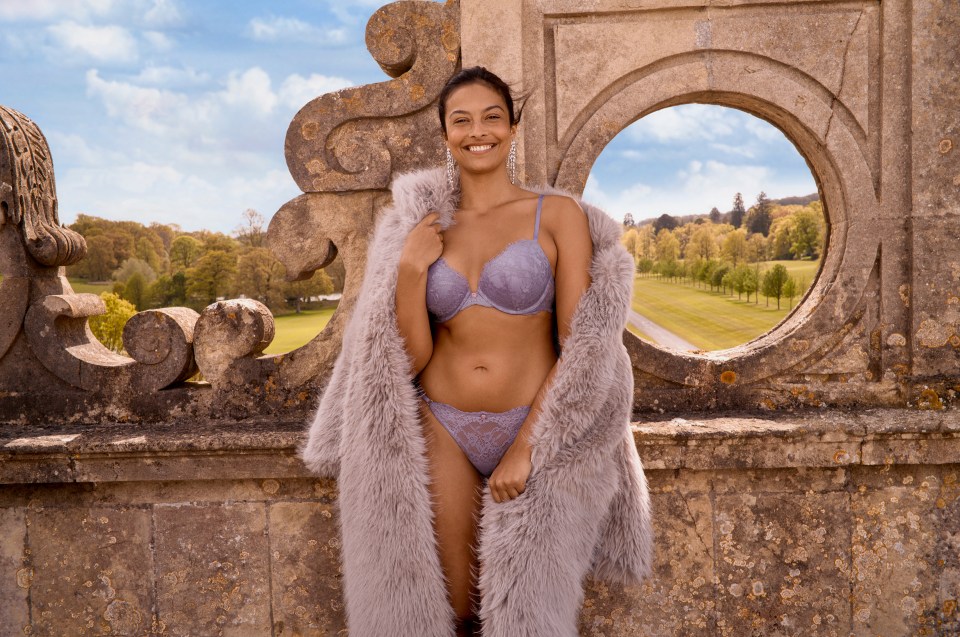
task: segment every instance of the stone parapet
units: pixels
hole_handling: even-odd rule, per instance
[[[785,413],[691,414],[635,423],[635,436],[651,486],[657,536],[656,572],[645,585],[625,588],[590,583],[581,618],[581,635],[947,635],[960,630],[956,601],[960,592],[960,560],[955,536],[960,524],[960,415],[952,410],[937,412],[877,409],[854,412],[820,410]],[[335,482],[310,476],[295,455],[304,423],[256,421],[233,423],[187,420],[135,427],[120,423],[78,427],[9,426],[0,435],[0,603],[6,614],[0,634],[231,635],[335,635],[344,630],[340,582]]]

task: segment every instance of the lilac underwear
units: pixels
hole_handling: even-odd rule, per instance
[[[503,412],[494,412],[484,411],[470,412],[462,411],[448,404],[434,401],[422,393],[423,398],[438,421],[450,434],[477,470],[485,477],[489,477],[515,439],[521,426],[530,410],[530,406],[519,406]]]

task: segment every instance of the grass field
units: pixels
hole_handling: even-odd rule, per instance
[[[749,341],[768,331],[783,319],[790,311],[787,299],[781,299],[781,309],[777,310],[775,300],[771,299],[771,307],[766,307],[766,299],[761,295],[759,303],[750,302],[695,286],[691,283],[674,283],[650,277],[636,277],[634,284],[633,307],[637,312],[702,349],[713,350],[729,348]],[[819,266],[818,262],[779,261],[768,263],[768,267],[775,263],[782,263],[795,278],[808,284],[812,282]]]
[[[275,317],[276,335],[270,346],[265,350],[265,354],[277,354],[287,352],[302,346],[314,338],[326,325],[334,312],[333,308],[311,311],[304,311],[299,314],[289,314]]]
[[[72,278],[68,280],[76,293],[88,293],[99,294],[103,292],[108,292],[112,291],[113,282],[89,283],[85,281]]]

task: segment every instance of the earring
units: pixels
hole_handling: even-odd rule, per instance
[[[515,139],[511,141],[509,153],[507,160],[507,169],[509,178],[512,184],[516,182],[516,168],[517,144]]]
[[[455,190],[456,186],[455,185],[457,175],[456,172],[456,165],[449,148],[446,148],[446,175],[448,186],[451,190]]]

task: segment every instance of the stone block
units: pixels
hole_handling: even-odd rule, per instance
[[[10,508],[0,508],[0,610],[0,625],[11,634],[22,634],[30,623],[28,600],[33,571],[31,567],[26,545],[26,522],[24,509]]]
[[[269,506],[270,547],[272,579],[273,629],[275,635],[295,635],[305,637],[319,637],[340,634],[346,627],[342,595],[340,556],[341,543],[334,505],[329,503],[307,502],[280,502]]]
[[[849,543],[849,506],[847,493],[760,494],[748,493],[718,496],[715,505],[715,539],[718,549],[716,570],[719,588],[717,635],[768,637],[815,635],[823,637],[847,637],[851,626],[849,595],[850,560]]]
[[[714,634],[716,626],[716,601],[712,513],[709,493],[688,491],[685,484],[671,492],[652,494],[656,545],[653,577],[638,587],[613,586],[596,582],[589,585],[580,623],[580,635],[593,637],[678,636]]]
[[[909,472],[902,477],[898,486],[875,488],[867,481],[854,480],[856,491],[851,498],[851,511],[853,522],[852,547],[852,635],[867,637],[878,635],[935,635],[938,591],[935,578],[929,576],[936,568],[934,553],[940,538],[936,503],[940,489],[940,478],[928,466],[926,471],[915,476]]]
[[[224,503],[207,505],[161,505],[154,508],[156,536],[155,552],[158,565],[157,580],[157,612],[166,634],[172,637],[259,637],[271,634],[268,547],[265,505],[252,503]]]
[[[29,588],[31,613],[30,635],[47,635],[51,637],[93,635],[113,635],[136,636],[151,634],[153,627],[153,559],[150,551],[152,538],[150,512],[147,508],[82,506],[73,507],[41,506],[27,512],[32,577]]]

